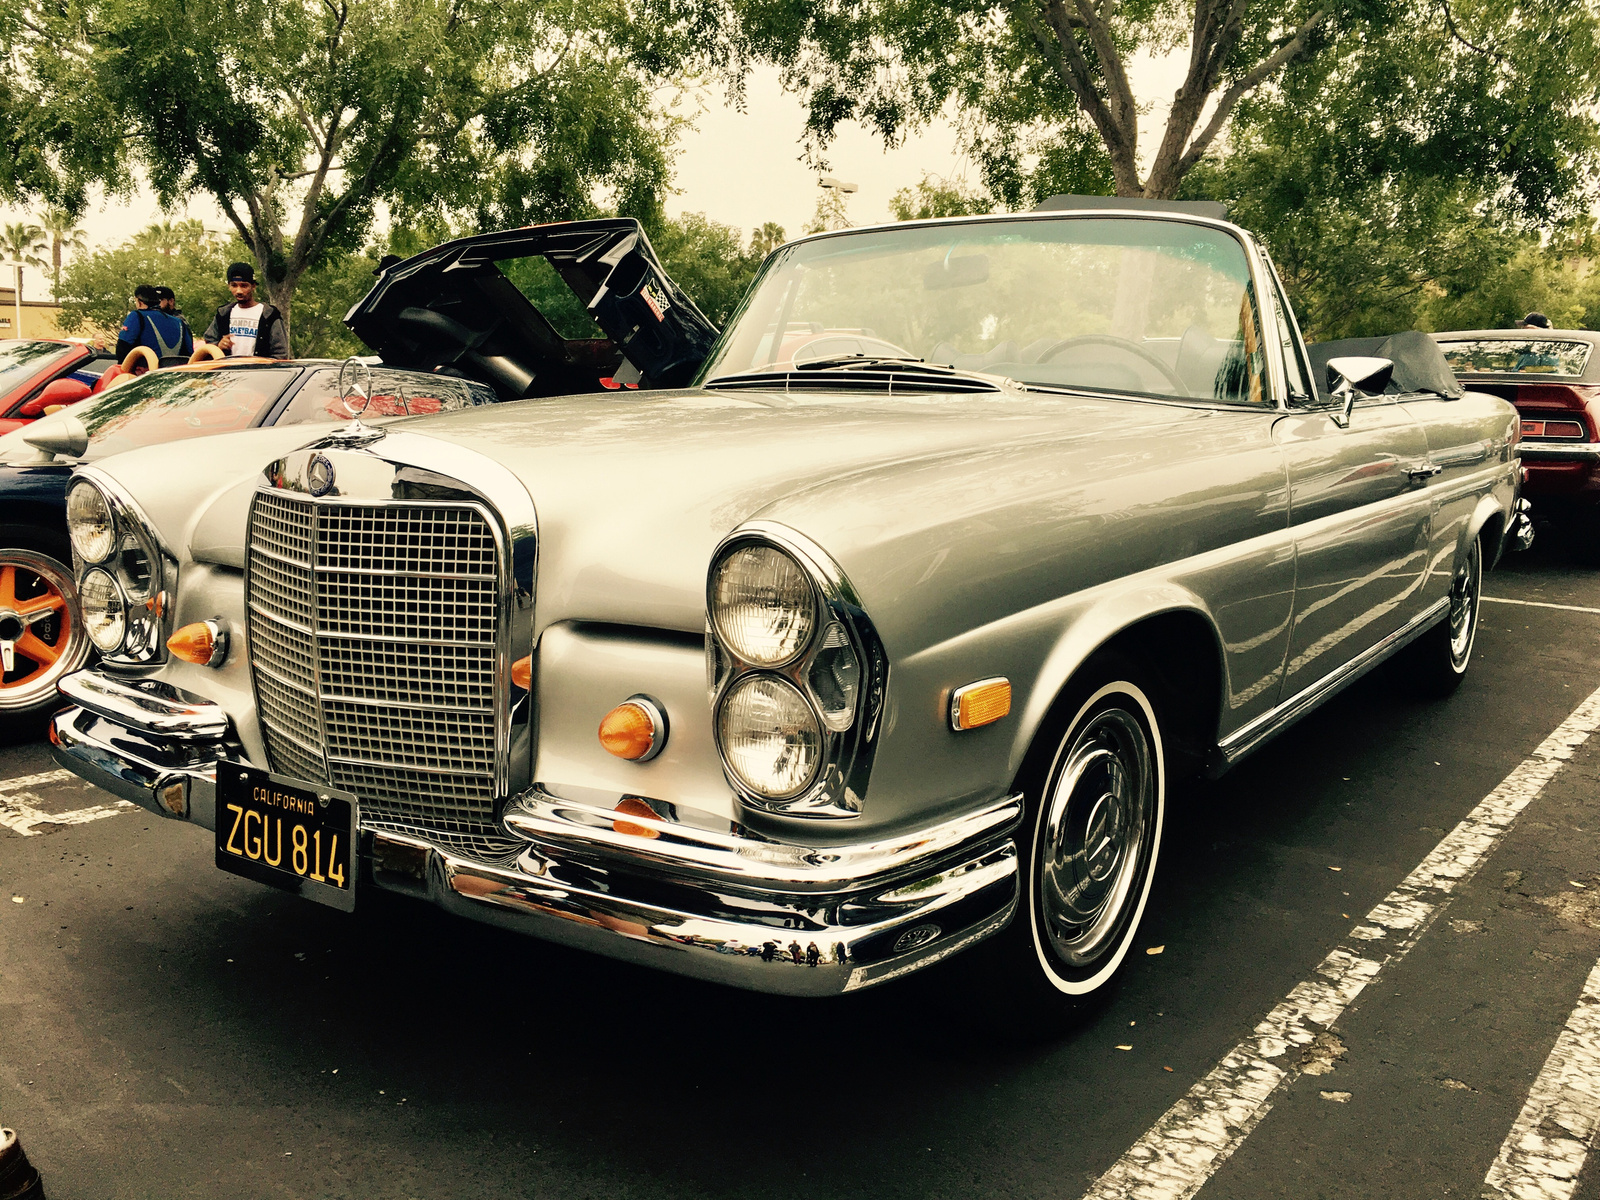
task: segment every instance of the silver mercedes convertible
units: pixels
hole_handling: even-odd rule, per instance
[[[1327,362],[1306,349],[1269,257],[1250,235],[1205,208],[1064,198],[1045,211],[822,233],[775,250],[720,337],[671,282],[632,221],[591,222],[467,238],[389,266],[346,320],[388,364],[473,377],[517,402],[318,434],[292,429],[131,452],[78,469],[67,500],[77,580],[101,665],[68,678],[50,736],[61,764],[158,814],[214,830],[216,866],[348,910],[369,887],[413,893],[458,914],[673,972],[774,993],[827,995],[879,984],[969,949],[1012,1002],[1059,1014],[1104,991],[1135,944],[1159,860],[1172,781],[1224,770],[1371,668],[1402,651],[1418,685],[1446,694],[1469,668],[1483,573],[1523,530],[1517,414],[1505,400],[1464,391],[1427,337],[1408,334]]]

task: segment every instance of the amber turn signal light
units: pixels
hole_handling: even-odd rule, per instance
[[[994,723],[1009,714],[1011,706],[1011,686],[1007,678],[996,678],[979,681],[959,688],[952,693],[950,716],[952,728],[957,731],[969,730]]]
[[[666,718],[660,706],[648,697],[635,695],[608,712],[599,725],[598,735],[602,747],[610,754],[629,761],[642,762],[655,757],[664,746],[667,730]]]
[[[657,815],[644,800],[634,797],[624,797],[615,807],[614,812],[629,816],[659,819]],[[619,819],[613,819],[613,830],[618,833],[648,838],[656,838],[660,836],[659,831],[650,827]]]
[[[526,691],[531,689],[532,667],[532,655],[513,661],[510,672],[511,680],[514,685]]]
[[[219,667],[226,658],[228,645],[228,634],[217,620],[209,620],[190,624],[180,628],[166,641],[167,648],[176,658],[201,666]]]

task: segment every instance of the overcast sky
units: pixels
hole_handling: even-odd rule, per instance
[[[817,175],[801,162],[799,141],[804,129],[804,109],[797,99],[782,92],[774,69],[758,69],[749,80],[744,113],[724,105],[720,92],[705,95],[705,110],[682,138],[674,179],[679,193],[668,200],[668,213],[699,212],[746,233],[766,221],[777,221],[791,237],[798,235],[815,210],[818,196]],[[956,152],[954,131],[947,122],[937,122],[888,151],[877,136],[850,125],[828,150],[832,176],[860,185],[848,201],[852,221],[863,224],[889,219],[889,200],[897,189],[915,184],[926,173],[947,177],[977,174]],[[224,229],[226,222],[215,205],[198,198],[181,211],[164,215],[148,192],[127,203],[95,203],[81,221],[91,247],[115,245],[154,221],[198,217],[210,228]],[[1151,107],[1141,123],[1141,145],[1149,149],[1156,143],[1173,91],[1181,80],[1186,54],[1160,60],[1137,57],[1129,66],[1135,93]],[[25,297],[39,300],[48,296],[47,275],[30,270],[25,279]],[[4,222],[31,218],[27,212],[4,210]],[[12,271],[4,270],[3,282],[9,286]]]

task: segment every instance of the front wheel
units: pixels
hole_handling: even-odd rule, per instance
[[[1042,732],[1020,781],[1027,801],[1020,851],[1022,878],[1017,916],[990,946],[1008,1002],[1019,1002],[1048,1026],[1058,1026],[1105,995],[1135,940],[1153,882],[1162,836],[1166,802],[1165,749],[1156,691],[1132,664],[1108,655],[1091,664],[1058,703]]]
[[[1421,636],[1410,650],[1409,664],[1418,688],[1426,695],[1440,697],[1453,693],[1462,681],[1469,667],[1479,621],[1483,551],[1481,537],[1472,542],[1455,567],[1450,585],[1447,618]]]
[[[91,648],[82,621],[71,569],[55,557],[30,549],[0,547],[0,729],[12,736],[43,732],[42,715],[61,704],[55,687],[63,676],[84,666]]]

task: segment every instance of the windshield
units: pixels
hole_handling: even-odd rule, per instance
[[[59,360],[63,365],[82,353],[78,347],[51,342],[9,340],[0,342],[0,394],[4,394],[19,385],[52,360]]]
[[[90,434],[88,455],[96,458],[149,445],[250,428],[300,373],[299,368],[222,369],[199,371],[162,371],[153,373],[73,409]]]
[[[1256,404],[1267,402],[1262,345],[1247,259],[1241,242],[1226,231],[1179,220],[1079,217],[898,227],[833,236],[798,244],[780,253],[758,280],[701,375],[704,383],[732,374],[793,370],[850,355],[913,359],[1008,377],[1020,383]]]
[[[1514,374],[1535,373],[1578,377],[1583,375],[1591,350],[1587,342],[1529,339],[1483,339],[1440,342],[1441,348],[1453,371],[1460,375],[1475,373]]]

